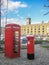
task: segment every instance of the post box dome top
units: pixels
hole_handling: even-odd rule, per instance
[[[8,26],[16,26],[20,27],[20,25],[16,24],[6,24],[6,28]]]

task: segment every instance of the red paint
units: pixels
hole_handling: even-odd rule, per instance
[[[28,39],[27,48],[27,53],[30,54],[34,54],[34,37],[32,36],[28,36],[27,39]]]
[[[16,24],[7,24],[5,28],[5,56],[11,58],[19,57],[20,55],[20,26]],[[17,45],[16,43],[17,39],[15,38],[19,38],[18,39]],[[18,33],[18,37],[17,34],[15,36],[15,32],[16,33]],[[17,48],[14,47],[17,46]]]

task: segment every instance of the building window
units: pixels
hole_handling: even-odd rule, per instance
[[[27,33],[29,33],[29,29],[27,29]]]
[[[44,28],[41,29],[44,30]]]
[[[43,36],[44,35],[44,31],[42,31]]]
[[[37,29],[40,30],[40,28]]]
[[[34,31],[35,33],[37,32],[35,31]]]
[[[43,30],[42,32],[44,32]]]
[[[43,25],[42,27],[44,27]]]
[[[32,31],[32,28],[31,29]]]
[[[36,28],[35,29],[36,31]]]
[[[39,33],[41,32],[39,31],[38,31]]]
[[[30,30],[28,29],[27,29],[28,31]]]
[[[32,30],[31,33],[32,35]]]

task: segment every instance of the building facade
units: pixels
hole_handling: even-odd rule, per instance
[[[37,24],[31,24],[31,18],[27,18],[26,21],[27,24],[26,25],[22,25],[21,28],[21,34],[22,36],[27,35],[33,35],[38,37],[39,36],[45,37],[49,36],[49,22],[47,23],[41,22],[43,23]]]

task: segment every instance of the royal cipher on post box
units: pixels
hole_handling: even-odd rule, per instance
[[[34,59],[34,37],[32,36],[27,36],[27,41],[28,39],[27,46],[27,58],[31,60]]]
[[[20,56],[20,26],[16,24],[7,24],[5,27],[5,56],[11,58],[16,58]]]

